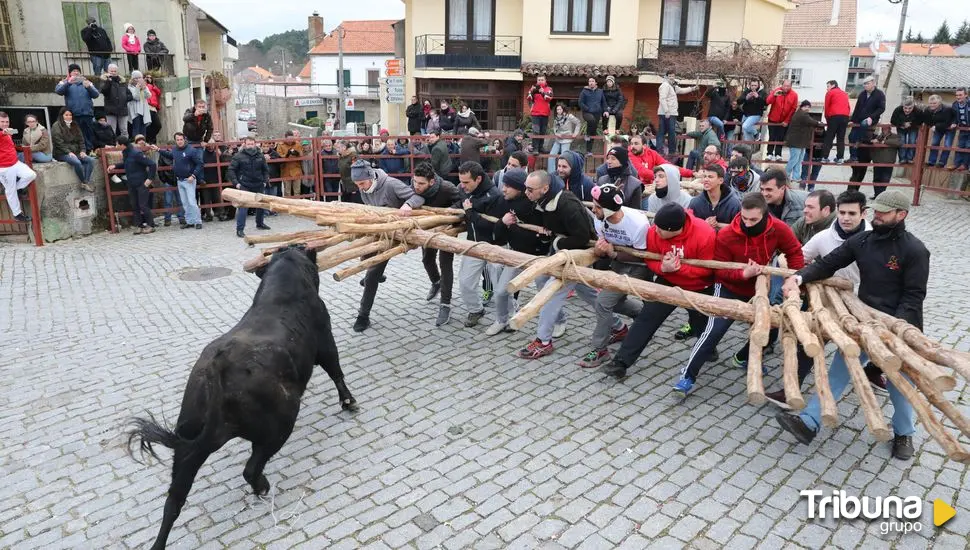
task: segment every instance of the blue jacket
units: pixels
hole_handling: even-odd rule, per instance
[[[158,154],[172,161],[172,172],[178,180],[185,180],[191,175],[195,175],[197,183],[201,183],[205,180],[203,171],[204,163],[201,149],[193,147],[187,144],[184,148],[180,149],[176,146],[170,151],[160,150]]]
[[[114,169],[123,169],[127,178],[127,183],[129,187],[135,187],[143,185],[147,180],[155,178],[157,167],[156,163],[147,157],[140,149],[133,145],[129,145],[123,150],[122,155],[123,159],[121,163],[114,165]]]
[[[602,89],[598,88],[594,90],[584,87],[580,94],[579,101],[580,110],[584,113],[591,113],[600,114],[606,111],[606,106],[605,97]]]
[[[722,184],[721,189],[722,196],[717,205],[713,207],[706,192],[702,192],[691,200],[688,207],[693,211],[693,215],[701,220],[705,220],[713,215],[718,223],[730,224],[741,209],[741,198],[739,193],[732,187],[726,184]]]
[[[570,165],[571,169],[569,178],[564,182],[567,188],[582,201],[589,201],[593,199],[591,193],[594,183],[590,177],[584,173],[585,159],[582,154],[572,150],[561,153],[560,158],[566,158]]]
[[[405,156],[409,154],[408,148],[398,145],[393,154],[388,152],[386,147],[378,153],[384,155],[391,155],[398,158],[381,158],[378,162],[380,168],[393,177],[401,180],[408,184],[409,178],[405,175],[408,171],[408,160]]]
[[[75,117],[80,116],[94,116],[94,110],[93,99],[99,97],[100,93],[92,83],[91,87],[85,88],[83,84],[74,84],[63,81],[56,85],[54,92],[65,97],[65,107],[72,112]]]

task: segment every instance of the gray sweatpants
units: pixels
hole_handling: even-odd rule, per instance
[[[634,298],[629,300],[626,293],[608,289],[601,289],[595,301],[594,308],[597,319],[592,336],[592,349],[597,350],[606,348],[610,337],[611,331],[619,329],[622,325],[622,321],[617,317],[616,313],[632,318],[637,316],[642,305],[640,301]],[[632,264],[613,261],[610,268],[616,273],[635,279],[647,279],[652,272],[643,264]]]
[[[555,324],[564,322],[563,309],[570,291],[575,290],[578,296],[591,306],[595,308],[596,298],[596,291],[586,285],[573,282],[567,282],[540,311],[537,337],[543,342],[551,341]],[[553,278],[546,276],[537,278],[540,288],[545,286]]]
[[[459,275],[459,289],[463,304],[468,313],[474,313],[481,312],[485,309],[482,300],[482,285],[481,287],[482,274],[488,267],[489,263],[485,260],[468,256],[462,256],[461,261]]]

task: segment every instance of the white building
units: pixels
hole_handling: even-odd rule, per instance
[[[782,46],[788,50],[781,77],[792,80],[794,90],[798,93],[800,100],[807,99],[813,103],[813,110],[820,110],[824,102],[827,81],[836,79],[842,87],[849,67],[850,50],[855,47],[857,0],[801,0],[796,3],[796,9],[788,12],[785,17]]]

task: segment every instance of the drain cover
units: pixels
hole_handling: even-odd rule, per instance
[[[196,282],[207,281],[228,276],[233,272],[230,269],[222,267],[189,267],[178,271],[176,274],[179,280]]]

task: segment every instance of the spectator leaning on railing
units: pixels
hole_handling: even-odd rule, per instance
[[[36,173],[18,159],[16,149],[11,136],[17,133],[15,129],[10,128],[10,121],[7,113],[0,111],[0,185],[4,190],[8,205],[17,222],[28,222],[32,219],[22,211],[18,194],[19,190],[26,188],[36,177]]]
[[[956,100],[951,106],[955,113],[956,117],[956,122],[959,128],[959,133],[958,148],[963,149],[970,149],[970,99],[968,99],[968,91],[966,87],[960,87],[955,92]],[[958,151],[955,155],[954,166],[959,170],[966,170],[970,165],[970,151]]]
[[[920,127],[923,123],[925,114],[922,109],[916,106],[915,102],[911,96],[904,99],[901,105],[896,107],[891,116],[890,122],[896,129],[902,145],[912,145],[914,147],[910,148],[901,147],[898,153],[900,164],[907,164],[912,163],[915,157],[915,148]]]
[[[936,149],[931,149],[926,164],[931,167],[935,166],[942,168],[946,167],[949,157],[949,150],[952,146],[956,130],[956,113],[952,108],[944,104],[940,96],[935,94],[928,98],[928,108],[925,112],[924,121],[931,128],[932,138],[931,145],[935,147],[942,145],[946,148],[941,152]],[[939,156],[939,164],[936,163]]]

